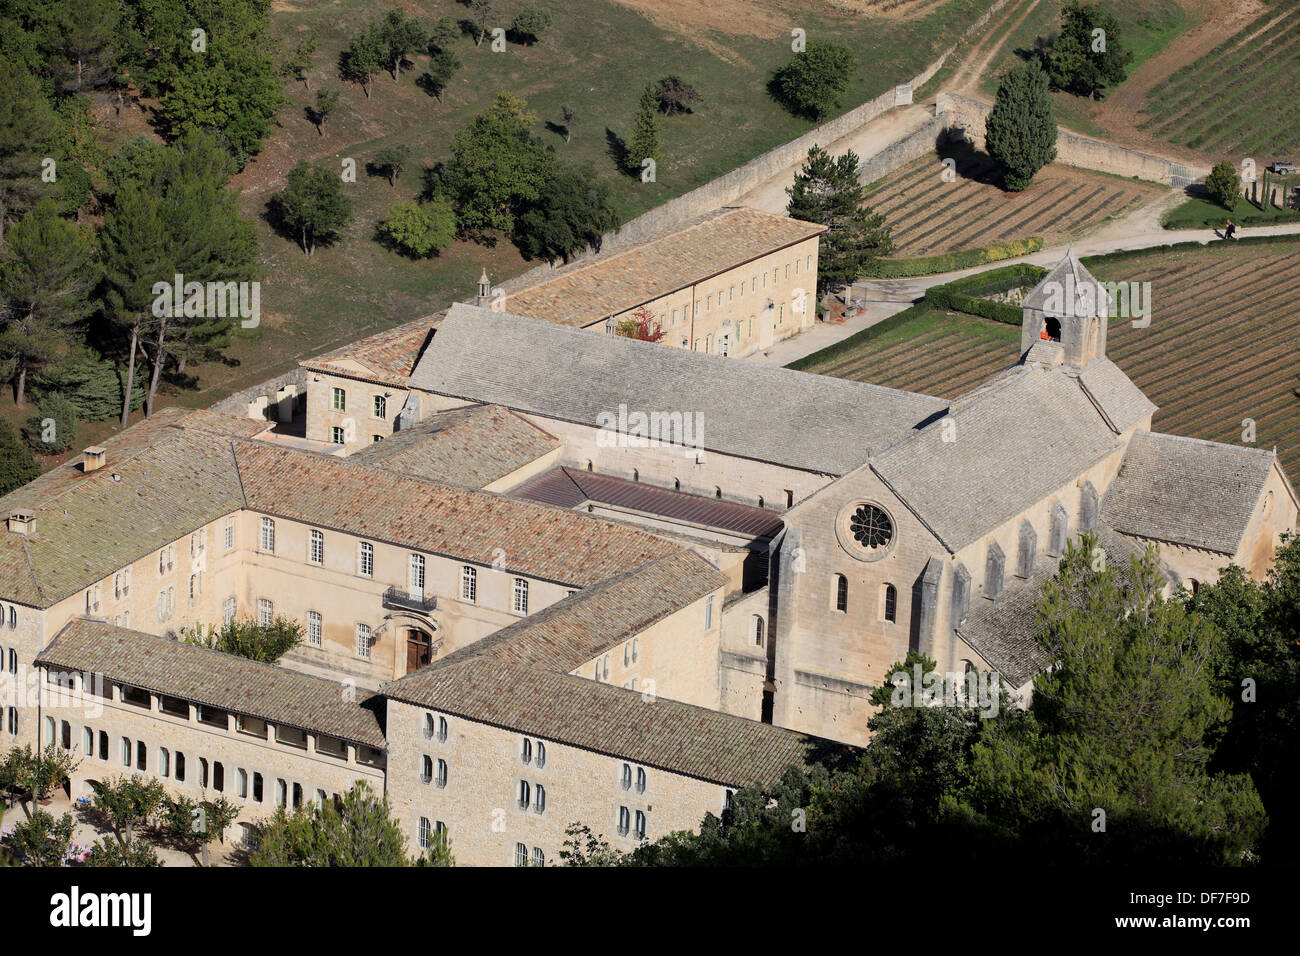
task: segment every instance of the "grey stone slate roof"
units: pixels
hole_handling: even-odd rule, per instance
[[[382,686],[380,693],[395,700],[727,786],[774,783],[790,764],[807,765],[819,761],[833,763],[852,751],[849,747],[770,725],[663,698],[645,699],[640,692],[507,660],[475,655],[433,664]]]
[[[1147,419],[1158,409],[1116,364],[1105,358],[1098,358],[1089,363],[1079,375],[1080,382],[1088,396],[1094,401],[1115,432],[1121,433]]]
[[[370,444],[349,457],[387,470],[467,488],[480,489],[530,463],[562,445],[560,441],[515,413],[497,405],[474,405],[436,413],[411,428],[398,431],[382,441]]]
[[[1119,447],[1119,441],[1073,377],[1058,369],[1021,365],[970,400],[957,403],[948,417],[954,425],[946,430],[943,418],[872,459],[871,467],[953,553],[1071,481]]]
[[[969,612],[956,630],[963,640],[984,658],[1012,689],[1019,688],[1052,663],[1049,655],[1036,639],[1038,620],[1037,605],[1043,584],[1057,573],[1059,561],[1051,557],[1040,556],[1034,572],[1027,579],[1009,575],[1005,588],[995,602],[982,597],[973,598]],[[1104,523],[1096,528],[1099,546],[1105,551],[1108,565],[1114,567],[1122,580],[1127,580],[1128,559],[1142,550]]]
[[[341,683],[292,671],[276,665],[252,661],[241,657],[87,619],[73,619],[37,657],[34,663],[58,670],[102,674],[105,679],[283,725],[384,749],[386,744],[376,714],[361,701],[346,701]]]
[[[1102,517],[1122,533],[1233,555],[1237,551],[1276,457],[1274,452],[1159,433],[1142,432],[1133,437],[1120,468],[1102,503]]]
[[[1074,290],[1078,291],[1086,282],[1096,286],[1098,281],[1081,263],[1071,249],[1064,258],[1053,267],[1025,297],[1022,302],[1022,308],[1047,311],[1049,285],[1056,284],[1062,290],[1056,295],[1064,295],[1067,287],[1067,280],[1072,280]],[[1106,316],[1108,304],[1104,296],[1099,296],[1097,314]]]
[[[411,387],[471,401],[499,404],[517,410],[595,427],[601,414],[617,415],[622,404],[630,411],[703,414],[702,445],[705,449],[832,475],[844,474],[866,461],[871,453],[898,441],[922,421],[948,407],[946,400],[872,385],[693,352],[455,304],[411,375]]]

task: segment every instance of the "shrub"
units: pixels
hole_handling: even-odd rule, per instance
[[[456,216],[449,203],[440,197],[424,203],[415,202],[399,204],[391,208],[387,219],[379,225],[380,236],[389,246],[406,255],[418,258],[432,256],[451,243],[456,235]]]
[[[1235,164],[1228,160],[1223,160],[1214,166],[1206,180],[1205,186],[1210,199],[1228,210],[1232,210],[1241,194],[1241,180]]]
[[[983,264],[1027,255],[1041,250],[1044,241],[1039,236],[991,244],[980,248],[913,259],[876,260],[869,274],[875,278],[905,278],[931,275],[975,267]]]

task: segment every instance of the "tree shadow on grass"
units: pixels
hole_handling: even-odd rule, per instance
[[[633,175],[628,166],[629,160],[629,153],[626,141],[612,130],[607,127],[605,131],[607,146],[607,152],[618,170],[628,175]]]
[[[1002,174],[994,160],[986,153],[976,148],[961,132],[942,134],[936,145],[936,150],[941,159],[952,159],[955,164],[955,172],[962,179],[981,184],[1001,187],[1003,183]]]

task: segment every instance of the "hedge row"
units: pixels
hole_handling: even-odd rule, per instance
[[[1124,250],[1081,258],[1080,261],[1086,266],[1122,261],[1158,253],[1208,248],[1226,244],[1256,245],[1261,244],[1292,243],[1300,242],[1300,233],[1286,233],[1288,234],[1248,236],[1229,240],[1218,239],[1205,243],[1194,241],[1187,241],[1129,250]]]
[[[875,324],[823,349],[789,363],[786,367],[793,370],[804,370],[837,357],[842,353],[855,351],[858,347],[903,324],[931,310],[924,301],[913,305]]]
[[[1025,262],[983,272],[942,285],[932,287],[926,292],[925,302],[935,308],[980,316],[1009,325],[1021,325],[1023,312],[1019,306],[991,300],[981,297],[995,292],[1004,292],[1017,287],[1036,285],[1049,270]]]
[[[1044,240],[1040,237],[1030,237],[957,252],[912,259],[877,260],[868,274],[870,278],[905,278],[925,276],[975,267],[988,263],[1018,257],[1042,250]]]
[[[1215,213],[1214,217],[1201,213],[1187,213],[1179,216],[1177,210],[1172,210],[1162,219],[1162,227],[1169,230],[1221,227],[1227,218],[1231,218],[1239,226],[1261,226],[1286,224],[1300,221],[1300,210],[1278,210],[1271,214],[1260,213],[1256,214],[1234,215],[1225,211]]]

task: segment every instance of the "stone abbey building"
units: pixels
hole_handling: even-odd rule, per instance
[[[327,799],[362,778],[386,793],[414,848],[445,831],[460,864],[505,865],[555,862],[568,824],[581,821],[622,849],[697,824],[741,785],[773,782],[789,764],[830,759],[865,740],[870,694],[912,647],[936,658],[942,671],[987,670],[1026,693],[1045,661],[1033,638],[1034,597],[1072,537],[1093,530],[1113,559],[1155,544],[1171,582],[1195,588],[1233,561],[1262,576],[1283,533],[1296,528],[1297,498],[1274,453],[1151,432],[1153,405],[1106,355],[1105,313],[1053,315],[1044,294],[1050,283],[1095,281],[1068,255],[1025,300],[1021,349],[1004,372],[954,401],[746,362],[714,351],[652,344],[469,303],[306,363],[308,429],[345,427],[334,411],[367,419],[324,452],[277,440],[266,420],[166,410],[4,497],[0,555],[5,744],[54,744],[77,752],[74,796],[94,778],[143,771],[191,795],[220,793],[240,804],[245,828],[277,807]],[[301,620],[307,638],[277,665],[258,664],[172,640],[181,630],[238,616]]]

